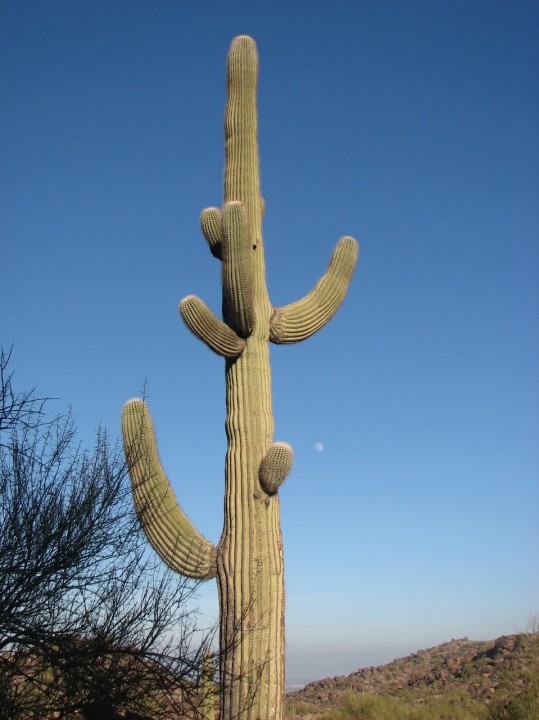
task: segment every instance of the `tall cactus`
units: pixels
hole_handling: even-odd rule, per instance
[[[310,293],[298,301],[279,308],[272,307],[267,293],[261,228],[264,206],[259,187],[256,98],[258,63],[255,41],[245,35],[233,39],[228,58],[228,94],[225,118],[225,170],[223,210],[211,207],[201,213],[201,227],[212,254],[222,262],[222,321],[195,295],[182,299],[178,308],[186,326],[212,350],[225,359],[227,448],[225,468],[224,528],[216,547],[199,533],[180,507],[160,463],[151,419],[144,401],[135,398],[125,405],[122,424],[125,449],[133,487],[134,501],[142,525],[153,548],[171,568],[188,577],[202,579],[217,578],[220,609],[220,719],[281,720],[283,715],[284,671],[284,576],[278,488],[290,471],[293,455],[289,444],[273,441],[274,424],[271,405],[269,342],[284,344],[302,341],[324,326],[338,309],[346,293],[358,255],[358,243],[351,237],[342,237],[332,255],[327,270]]]

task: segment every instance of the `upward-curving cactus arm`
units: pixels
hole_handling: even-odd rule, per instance
[[[210,579],[216,575],[215,547],[199,533],[189,520],[177,502],[169,482],[160,464],[152,421],[145,403],[139,399],[134,399],[127,402],[124,408],[122,418],[122,429],[125,452],[132,482],[135,507],[146,536],[155,550],[170,568],[189,577],[199,579]]]
[[[223,320],[243,338],[248,338],[253,329],[254,323],[253,288],[253,265],[252,250],[248,231],[246,213],[242,203],[232,201],[225,204],[222,215],[223,236],[222,247]]]
[[[204,236],[207,241],[213,256],[222,260],[222,218],[221,211],[215,207],[210,207],[203,210],[200,217],[201,229]]]
[[[241,355],[246,345],[245,339],[241,338],[225,323],[217,318],[210,308],[199,298],[193,294],[183,299],[179,305],[179,312],[186,326],[213,351],[219,355],[228,359],[233,359]]]
[[[232,201],[226,203],[222,213],[216,208],[207,208],[201,215],[201,227],[213,255],[222,260],[223,305],[223,321],[219,320],[203,301],[193,295],[188,296],[180,302],[179,309],[182,318],[189,329],[211,349],[218,354],[229,359],[237,358],[245,349],[245,340],[251,333],[254,325],[253,274],[251,242],[249,236],[245,208],[241,202]]]
[[[345,296],[358,257],[359,247],[357,240],[345,235],[337,244],[334,250],[327,269],[311,292],[301,299],[288,305],[273,310],[270,325],[270,341],[277,344],[289,344],[301,341],[311,336],[325,325],[332,317],[340,306]]]

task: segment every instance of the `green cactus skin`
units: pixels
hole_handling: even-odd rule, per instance
[[[215,716],[215,705],[216,693],[215,689],[213,657],[209,651],[207,651],[204,658],[202,672],[202,707],[201,720],[214,720]]]
[[[220,608],[220,720],[282,720],[284,685],[284,573],[278,489],[292,465],[292,449],[285,443],[273,443],[269,342],[284,344],[302,341],[324,326],[342,303],[359,253],[356,240],[346,236],[338,242],[326,271],[307,297],[280,308],[272,308],[266,287],[261,226],[264,206],[259,187],[256,98],[258,63],[255,41],[244,35],[233,40],[228,57],[228,95],[225,118],[225,172],[223,209],[209,208],[201,213],[201,227],[212,254],[222,262],[223,318],[221,322],[199,298],[190,295],[180,302],[180,313],[188,328],[216,353],[225,358],[227,449],[225,467],[224,525],[219,543],[215,547],[196,530],[179,506],[159,460],[151,418],[143,401],[136,399],[125,404],[122,423],[124,444],[132,481],[136,510],[151,545],[169,566],[184,575],[201,579],[217,578]]]

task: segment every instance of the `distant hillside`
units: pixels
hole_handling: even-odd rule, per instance
[[[486,704],[494,700],[499,703],[537,686],[539,679],[539,633],[503,636],[491,641],[472,641],[465,638],[457,639],[429,649],[423,650],[385,665],[360,669],[347,676],[338,676],[309,683],[306,687],[287,696],[287,703],[291,713],[307,716],[321,714],[336,708],[346,692],[399,698],[411,702],[422,702],[426,699],[453,694]]]

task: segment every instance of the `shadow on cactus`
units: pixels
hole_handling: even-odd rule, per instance
[[[122,425],[136,508],[147,538],[165,563],[184,576],[200,579],[217,578],[220,609],[220,720],[242,717],[280,720],[283,716],[284,672],[284,576],[278,489],[290,471],[294,452],[286,442],[273,442],[269,343],[286,344],[302,341],[321,329],[337,311],[346,293],[358,255],[358,244],[352,237],[343,237],[337,244],[325,273],[307,296],[286,306],[273,308],[266,288],[262,224],[264,204],[260,195],[256,99],[258,60],[255,42],[245,35],[233,39],[228,58],[228,92],[225,119],[225,172],[223,209],[211,207],[201,213],[201,228],[212,255],[222,263],[222,321],[197,297],[191,294],[180,302],[179,311],[187,327],[213,351],[225,359],[227,449],[225,467],[224,527],[216,547],[198,532],[178,503],[160,463],[151,416],[143,400],[130,400],[124,408]]]

